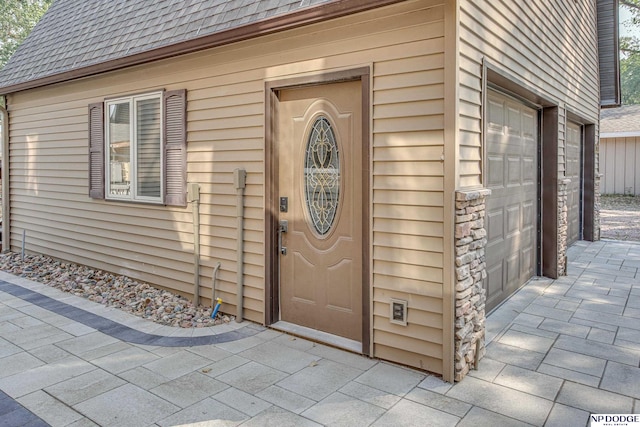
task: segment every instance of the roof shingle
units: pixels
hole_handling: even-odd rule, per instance
[[[600,133],[633,132],[640,132],[640,105],[624,105],[617,108],[601,109]]]
[[[47,12],[0,72],[0,89],[129,56],[180,43],[289,13],[334,0],[87,0],[55,0]]]

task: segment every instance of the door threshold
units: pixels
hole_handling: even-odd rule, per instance
[[[328,333],[284,321],[279,321],[269,325],[271,328],[319,342],[335,347],[350,351],[355,353],[362,354],[362,343],[358,341],[353,340]]]

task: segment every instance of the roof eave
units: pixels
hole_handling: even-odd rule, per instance
[[[221,46],[228,44],[337,18],[401,2],[405,0],[337,0],[337,1],[320,5],[223,31],[179,43],[169,45],[132,55],[40,78],[6,86],[0,88],[0,93],[5,95],[25,90],[68,81],[151,62],[176,56]]]
[[[640,130],[636,130],[634,131],[621,131],[605,132],[601,132],[600,135],[600,139],[609,138],[617,138],[636,137],[640,137]]]

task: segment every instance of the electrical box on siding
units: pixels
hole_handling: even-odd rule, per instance
[[[195,183],[189,183],[188,186],[188,201],[191,202],[198,201],[200,197],[199,186],[199,184]]]

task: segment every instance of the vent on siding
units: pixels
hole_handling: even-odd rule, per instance
[[[392,299],[390,301],[390,322],[397,325],[407,326],[407,316],[408,302],[404,300]]]

